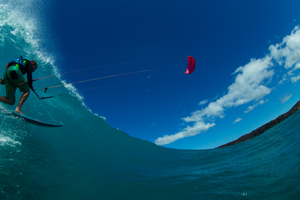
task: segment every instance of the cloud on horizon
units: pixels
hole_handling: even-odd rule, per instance
[[[202,122],[196,122],[192,127],[188,126],[182,131],[173,135],[168,135],[163,137],[159,137],[155,142],[155,144],[160,145],[165,145],[170,143],[170,141],[174,141],[187,137],[194,136],[202,132],[206,131],[211,128],[215,126],[215,123],[208,123],[206,124]]]
[[[224,113],[226,109],[243,105],[253,101],[260,101],[252,106],[249,106],[247,112],[253,110],[253,108],[266,102],[262,98],[271,93],[272,89],[267,87],[275,73],[273,68],[276,61],[280,66],[284,66],[285,69],[294,71],[300,68],[300,31],[298,26],[296,26],[290,35],[286,36],[281,44],[272,45],[268,48],[271,53],[260,59],[251,59],[249,63],[236,69],[233,75],[236,75],[235,80],[228,88],[227,94],[208,104],[208,106],[199,110],[192,112],[191,115],[181,119],[188,123],[195,123],[191,126],[188,126],[181,131],[172,135],[166,135],[155,140],[155,144],[160,145],[166,145],[183,138],[197,135],[208,130],[217,124],[213,123],[216,118],[224,118],[225,114]],[[297,77],[291,77],[291,81],[297,79]],[[300,81],[300,74],[299,79]]]

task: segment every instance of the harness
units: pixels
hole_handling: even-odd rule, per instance
[[[15,59],[9,62],[6,67],[6,71],[9,67],[13,66],[13,64],[15,64],[14,66],[18,67],[23,75],[24,68],[25,69],[26,62],[27,61],[22,59],[22,56],[20,56],[20,58]],[[14,80],[18,78],[17,73],[15,71],[11,71],[10,74],[11,78]],[[14,86],[19,86],[11,83],[13,82],[10,81],[8,76],[6,72],[6,77],[10,84]]]
[[[9,62],[6,67],[6,70],[11,66],[14,64],[15,64],[15,66],[19,68],[21,70],[22,74],[23,74],[26,63],[26,60],[23,60],[21,55],[20,58],[15,59]]]

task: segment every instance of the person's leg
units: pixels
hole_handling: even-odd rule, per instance
[[[26,83],[27,84],[23,84],[21,83],[25,83],[26,81],[20,70],[15,70],[16,73],[18,78],[17,78],[13,84],[17,85],[17,88],[19,88],[20,92],[24,92],[23,93],[20,98],[19,102],[15,110],[18,113],[23,114],[21,110],[21,108],[24,103],[27,99],[30,93],[30,89],[28,84]],[[22,84],[23,85],[19,85],[21,84]]]
[[[8,80],[7,79],[8,76],[10,76],[10,70],[5,70],[3,75],[3,79],[0,80],[0,81],[2,85],[5,84],[6,96],[4,96],[0,97],[0,101],[7,104],[12,105],[14,105],[15,101],[15,95],[16,87],[10,84]]]
[[[5,82],[6,96],[4,96],[0,97],[0,102],[2,102],[10,105],[14,105],[15,101],[15,95],[16,87],[11,85],[11,84],[8,83],[8,81]]]
[[[2,96],[4,97],[0,97],[0,102],[6,103],[12,105],[13,105],[11,101],[6,97]],[[4,81],[1,77],[0,79],[0,84],[3,85],[4,85]]]
[[[0,96],[0,102],[7,103],[5,104],[13,105],[14,103],[10,101],[7,97],[2,96],[1,98]]]
[[[30,90],[28,90],[28,91],[23,93],[17,106],[15,110],[17,113],[24,114],[21,112],[21,108],[23,104],[27,99],[30,93]]]

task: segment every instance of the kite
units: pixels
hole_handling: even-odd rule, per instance
[[[188,74],[194,73],[193,72],[195,68],[196,62],[195,64],[195,59],[193,57],[189,56],[187,56],[188,60],[188,62],[187,69],[185,73]]]

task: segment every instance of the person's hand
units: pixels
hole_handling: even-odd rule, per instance
[[[0,84],[3,85],[4,85],[4,82],[2,78],[0,78]]]

